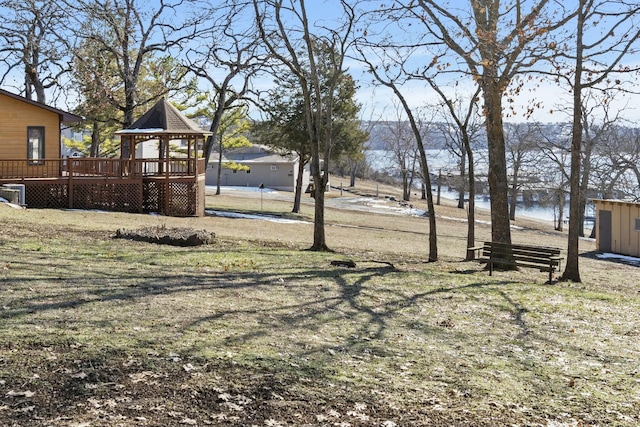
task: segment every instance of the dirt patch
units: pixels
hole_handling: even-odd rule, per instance
[[[114,238],[120,238],[151,243],[185,247],[212,244],[215,239],[215,233],[204,230],[196,230],[189,228],[147,227],[135,230],[118,229]]]

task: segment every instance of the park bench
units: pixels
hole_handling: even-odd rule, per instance
[[[489,270],[489,274],[492,275],[495,265],[499,265],[509,267],[522,267],[538,269],[549,273],[549,283],[553,283],[553,273],[561,268],[561,262],[563,258],[560,255],[561,250],[557,248],[514,244],[509,244],[490,242],[486,242],[481,246],[472,247],[467,249],[475,254],[474,259],[481,263],[487,263]]]

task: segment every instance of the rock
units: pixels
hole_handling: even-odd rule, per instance
[[[338,266],[352,268],[356,268],[356,264],[354,261],[350,260],[334,260],[330,262],[330,265],[334,266]]]

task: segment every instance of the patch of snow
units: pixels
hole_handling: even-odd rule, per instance
[[[279,223],[288,224],[312,224],[311,222],[305,221],[295,220],[289,219],[268,215],[246,214],[234,212],[230,212],[211,210],[204,210],[207,215],[229,218],[244,219],[261,220]]]
[[[227,190],[228,191],[238,191],[257,192],[261,192],[266,193],[275,194],[279,191],[269,188],[265,188],[261,189],[258,187],[234,186],[221,186],[221,191]],[[213,186],[207,185],[204,189],[211,191],[216,191],[217,186]]]
[[[611,253],[601,253],[596,255],[597,258],[607,260],[611,259],[623,262],[632,265],[640,266],[640,258]]]
[[[146,133],[158,133],[163,132],[166,130],[162,128],[147,128],[143,129],[139,128],[134,128],[132,129],[123,129],[118,131],[117,133],[120,134],[134,134],[143,132]]]
[[[24,209],[26,208],[17,204],[12,203],[5,199],[1,197],[0,198],[0,203],[2,203],[12,208],[17,209]]]
[[[461,218],[442,216],[438,218],[452,221],[465,222],[469,221],[465,218]],[[491,225],[490,221],[479,220],[475,220],[475,223],[478,224]],[[520,226],[512,225],[511,224],[511,229],[516,230],[524,230],[525,228]]]
[[[87,212],[104,214],[107,214],[116,213],[112,211],[108,211],[93,209],[79,209],[71,208],[67,208],[62,210],[66,211]]]
[[[426,215],[426,211],[414,208],[409,205],[407,206],[389,206],[385,200],[364,197],[362,198],[355,198],[347,199],[346,202],[353,204],[360,204],[372,208],[372,210],[378,210],[385,213],[389,213],[389,212],[401,215],[416,216],[420,217]]]

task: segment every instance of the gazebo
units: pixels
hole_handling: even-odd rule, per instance
[[[194,122],[186,117],[175,107],[163,98],[128,128],[115,133],[121,137],[121,158],[124,164],[135,169],[124,174],[142,176],[142,211],[155,211],[161,214],[171,216],[203,216],[205,207],[205,177],[206,167],[202,152],[205,140],[212,133],[203,130]],[[143,155],[143,145],[156,145],[157,158],[137,157]]]

